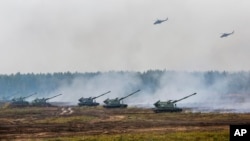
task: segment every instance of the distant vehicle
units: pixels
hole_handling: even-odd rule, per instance
[[[182,110],[182,109],[177,107],[176,104],[178,102],[194,95],[196,95],[196,93],[194,93],[192,94],[177,100],[173,100],[163,101],[158,100],[155,104],[154,102],[154,106],[157,107],[153,109],[155,113],[166,112],[181,112]]]
[[[44,107],[51,107],[52,105],[46,101],[48,101],[48,100],[56,97],[61,95],[63,94],[59,94],[52,97],[48,98],[36,98],[36,99],[32,101],[31,105],[33,106]]]
[[[125,108],[129,105],[126,104],[123,104],[121,101],[126,98],[140,91],[141,90],[138,90],[124,97],[120,98],[111,99],[107,99],[103,102],[107,105],[102,106],[105,108]]]
[[[233,34],[234,32],[234,31],[230,33],[222,33],[222,36],[221,34],[220,38],[226,37]]]
[[[83,98],[83,97],[79,99],[79,101],[78,105],[81,106],[97,106],[100,104],[96,102],[95,103],[95,99],[107,94],[111,92],[112,91],[109,91],[107,92],[95,97]]]
[[[38,93],[33,93],[35,94],[32,94],[28,96],[24,97],[14,98],[12,99],[10,104],[12,108],[13,107],[22,107],[29,106],[29,102],[27,101],[25,101],[25,99],[34,95]]]
[[[162,24],[160,23],[167,21],[169,19],[167,18],[164,20],[157,19],[154,23],[154,25],[158,24]]]

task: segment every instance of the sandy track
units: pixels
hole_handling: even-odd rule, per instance
[[[69,115],[73,113],[74,112],[71,107],[65,108],[67,107],[62,107],[61,109],[61,113],[58,115]]]

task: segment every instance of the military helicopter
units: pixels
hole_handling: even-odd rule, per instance
[[[164,20],[157,19],[154,23],[154,25],[158,24],[162,24],[160,23],[167,21],[169,19],[167,18]]]
[[[234,31],[230,33],[221,33],[223,34],[219,37],[221,38],[226,37],[234,33]]]

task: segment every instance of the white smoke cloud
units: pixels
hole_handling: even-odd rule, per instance
[[[248,97],[250,93],[244,90],[238,93],[230,89],[231,85],[231,81],[239,81],[235,78],[229,77],[223,77],[221,78],[217,77],[211,82],[206,82],[209,80],[205,78],[205,73],[167,71],[160,75],[154,73],[155,77],[159,82],[155,85],[143,83],[141,77],[135,72],[113,72],[101,73],[92,77],[86,78],[81,78],[81,77],[74,79],[71,85],[63,85],[50,96],[55,95],[55,93],[63,93],[63,95],[51,101],[56,101],[69,102],[74,105],[77,105],[79,97],[92,97],[97,96],[108,91],[112,92],[95,100],[103,105],[103,101],[107,98],[121,98],[139,89],[142,90],[122,101],[130,106],[148,107],[152,108],[154,103],[159,100],[163,101],[180,99],[191,94],[196,93],[198,94],[176,103],[180,107],[187,107],[192,108],[197,111],[212,111],[219,110],[226,111],[231,110],[231,112],[249,112],[248,108],[250,100]]]
[[[107,98],[111,98],[122,97],[127,95],[132,92],[137,90],[140,89],[141,80],[137,78],[136,74],[118,73],[111,72],[102,74],[89,78],[76,78],[71,85],[64,85],[59,88],[55,93],[59,93],[60,92],[65,94],[61,97],[56,100],[66,102],[70,102],[74,104],[77,104],[79,98],[82,97],[94,97],[99,95],[108,91],[112,92],[96,100],[101,102]]]

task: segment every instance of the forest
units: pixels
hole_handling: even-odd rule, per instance
[[[75,72],[67,72],[45,73],[39,73],[37,74],[33,73],[21,74],[23,73],[9,74],[10,75],[4,74],[0,75],[0,98],[4,99],[9,98],[16,96],[25,96],[35,92],[44,94],[53,92],[59,89],[63,86],[72,86],[76,79],[84,85],[92,81],[91,85],[103,85],[96,82],[105,78],[105,83],[113,83],[110,81],[114,81],[118,80],[124,82],[120,85],[126,84],[126,88],[131,87],[131,89],[138,87],[145,89],[151,93],[155,92],[163,87],[167,88],[174,85],[182,88],[195,87],[202,87],[208,89],[212,89],[215,91],[220,92],[224,94],[230,94],[239,93],[250,94],[250,72],[243,71],[239,72],[214,71],[198,72],[172,71],[164,70],[149,70],[144,72],[126,71],[93,72],[87,72],[83,73]],[[98,78],[94,83],[92,80]],[[116,85],[120,84],[117,81]]]

